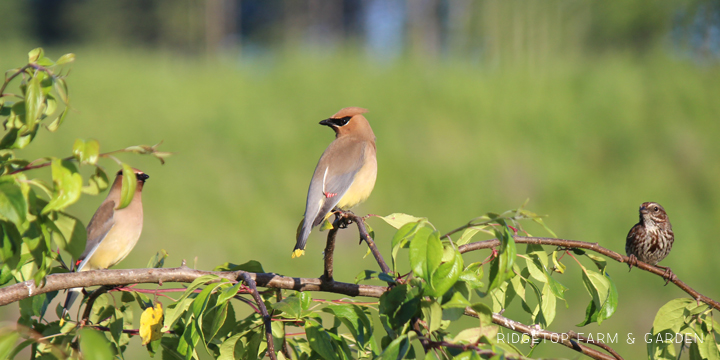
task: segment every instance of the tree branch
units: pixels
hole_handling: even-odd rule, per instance
[[[200,276],[213,274],[223,279],[236,281],[244,271],[204,271],[191,269],[185,266],[175,268],[127,269],[109,270],[97,270],[74,273],[51,274],[46,277],[39,287],[31,280],[0,288],[0,307],[33,296],[54,291],[72,288],[105,285],[178,282],[183,283],[190,283]],[[322,280],[313,278],[293,278],[270,273],[251,273],[247,273],[260,287],[304,291],[322,291],[354,296],[380,297],[388,288],[384,286],[362,285],[339,282],[335,282],[325,289],[322,288]]]
[[[355,222],[358,228],[361,239],[365,241],[368,245],[382,271],[387,274],[390,274],[390,269],[384,260],[381,254],[369,233],[366,228],[365,223],[363,218],[354,214],[350,212],[345,212],[344,216]]]
[[[557,333],[532,327],[510,319],[496,313],[492,313],[492,319],[493,323],[516,332],[522,333],[527,335],[532,339],[541,339],[548,340],[554,343],[560,344],[586,355],[594,359],[603,360],[614,360],[623,359],[610,356],[573,340],[572,334],[564,333]],[[465,315],[478,318],[478,314],[470,308],[465,308]]]
[[[598,245],[598,243],[593,243],[571,240],[552,238],[514,236],[515,243],[546,245],[590,250],[606,256],[621,263],[627,263],[629,258],[623,255]],[[698,301],[704,302],[717,310],[720,310],[720,303],[708,297],[701,294],[676,277],[669,280],[681,289]],[[464,253],[477,250],[492,248],[500,245],[499,240],[494,239],[460,245],[459,249],[460,253]],[[637,261],[636,267],[662,277],[665,275],[665,270],[656,267],[640,261]]]
[[[326,246],[324,252],[324,272],[322,280],[328,283],[332,283],[334,281],[333,276],[333,257],[335,245],[335,241],[337,233],[342,223],[341,217],[337,216],[333,223],[333,228],[328,231],[327,240]]]
[[[252,291],[252,295],[256,302],[261,312],[263,319],[265,330],[267,342],[267,353],[271,360],[277,360],[274,345],[271,323],[271,317],[268,312],[263,300],[258,293],[256,284],[251,275],[245,271],[240,274],[240,279],[242,279]]]
[[[157,283],[166,283],[171,282],[190,283],[199,277],[204,275],[213,274],[222,279],[233,281],[250,279],[255,281],[257,286],[268,288],[285,289],[299,291],[321,291],[342,294],[350,296],[362,296],[378,298],[389,289],[384,286],[363,285],[335,282],[324,288],[321,279],[293,278],[267,273],[255,273],[240,271],[204,271],[191,269],[185,266],[175,268],[164,268],[113,270],[98,270],[73,273],[52,274],[47,276],[40,287],[36,287],[32,280],[5,287],[0,289],[0,307],[33,296],[54,291],[78,287],[101,286],[112,286],[122,284]],[[542,337],[550,341],[560,339],[564,336],[570,340],[569,334],[564,335],[541,330],[536,330],[527,325],[522,324],[506,318],[498,314],[493,314],[493,322],[509,329],[530,335],[534,331],[537,337]],[[568,340],[562,344],[596,359],[615,359],[593,349],[584,346],[574,341]],[[465,314],[476,317],[476,313],[468,307]],[[264,304],[260,301],[257,305]]]

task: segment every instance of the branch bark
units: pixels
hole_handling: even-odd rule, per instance
[[[86,271],[74,273],[51,274],[38,286],[31,280],[0,288],[0,307],[29,297],[54,291],[72,288],[105,285],[178,282],[183,283],[190,283],[200,276],[211,274],[216,275],[220,278],[236,281],[244,271],[208,271],[196,270],[183,266],[176,268],[167,268],[102,270]],[[387,288],[383,286],[362,285],[339,282],[335,282],[325,289],[322,288],[322,280],[314,278],[293,278],[270,273],[247,273],[260,287],[304,291],[322,291],[354,296],[380,297]]]
[[[560,344],[586,355],[594,359],[603,360],[621,360],[623,359],[608,355],[584,345],[574,340],[571,334],[567,333],[558,333],[535,328],[525,324],[520,323],[496,313],[492,313],[492,319],[493,323],[517,332],[528,335],[532,339],[541,339],[548,340],[554,343]],[[465,308],[465,315],[478,318],[478,314],[470,308]]]
[[[259,294],[257,288],[256,284],[249,272],[242,272],[239,279],[242,279],[252,291],[252,295],[256,302],[263,318],[267,343],[267,353],[271,360],[277,360],[272,333],[271,321],[271,317],[269,314],[262,298]]]
[[[579,248],[593,251],[606,256],[621,263],[627,263],[629,258],[626,256],[605,248],[596,243],[592,243],[573,240],[569,240],[553,238],[533,237],[513,236],[516,243],[532,244],[556,246],[570,248]],[[720,310],[720,303],[708,297],[701,294],[676,277],[669,280],[696,300],[704,302],[717,310]],[[500,245],[499,240],[495,239],[475,242],[459,246],[460,253],[464,253],[477,250],[493,248]],[[665,275],[665,270],[637,260],[636,267],[662,277]]]
[[[233,281],[240,279],[252,279],[259,286],[267,288],[284,289],[299,291],[321,291],[346,295],[378,298],[389,288],[384,286],[362,285],[338,282],[324,283],[321,279],[295,278],[268,273],[252,273],[241,271],[229,271],[223,272],[194,270],[184,266],[176,268],[155,269],[100,270],[75,273],[52,274],[38,287],[30,280],[0,289],[0,307],[29,297],[53,291],[78,287],[105,285],[176,282],[189,283],[201,276],[211,274]],[[593,342],[574,336],[572,332],[564,333],[557,333],[535,328],[504,317],[499,314],[493,314],[493,322],[499,326],[537,338],[553,341],[593,358],[605,360],[622,359],[613,349],[605,344]],[[602,247],[595,243],[561,239],[514,236],[516,243],[534,244],[591,250],[622,263],[627,263],[628,257]],[[696,299],[704,302],[716,309],[720,310],[719,303],[697,292],[679,279],[670,280]],[[501,245],[497,238],[463,245],[458,248],[461,253],[484,249],[488,249]],[[362,223],[362,217],[351,215],[350,218],[357,223],[362,238],[368,242],[382,268],[384,261]],[[661,269],[639,261],[636,267],[662,277],[665,272]],[[584,342],[601,347],[613,356],[606,354],[582,344]],[[470,316],[478,316],[473,310],[469,308],[464,312]]]

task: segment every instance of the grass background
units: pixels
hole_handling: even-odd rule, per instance
[[[515,208],[529,198],[529,210],[549,216],[545,222],[562,238],[593,242],[622,253],[627,232],[637,220],[640,203],[655,200],[666,207],[677,237],[672,252],[661,264],[672,267],[677,276],[705,295],[720,299],[719,264],[720,243],[714,237],[720,217],[720,163],[720,73],[718,67],[672,58],[660,50],[644,56],[618,53],[554,58],[539,65],[519,64],[494,65],[448,59],[435,61],[412,57],[381,63],[347,49],[320,56],[294,50],[241,60],[226,58],[212,60],[181,57],[159,51],[74,46],[45,49],[51,59],[69,51],[78,54],[68,81],[73,111],[57,133],[40,132],[34,144],[18,152],[18,157],[68,156],[75,138],[97,138],[103,151],[164,140],[161,150],[176,152],[163,167],[153,158],[127,155],[121,158],[151,175],[144,192],[145,228],[139,244],[117,268],[143,267],[160,248],[171,253],[166,266],[177,266],[182,259],[202,270],[226,262],[261,261],[266,271],[300,277],[320,276],[325,234],[312,233],[305,257],[291,260],[295,229],[302,216],[308,183],[320,154],[333,138],[333,132],[316,123],[346,106],[364,106],[378,141],[378,180],[372,197],[355,212],[386,215],[397,211],[427,217],[442,233],[479,215]],[[620,295],[617,313],[603,324],[578,328],[590,299],[582,284],[578,266],[566,257],[567,273],[556,278],[568,287],[568,309],[558,303],[558,315],[550,330],[619,334],[615,349],[627,358],[645,358],[644,333],[649,332],[657,309],[669,300],[687,295],[655,276],[611,262],[609,268]],[[345,231],[336,251],[336,280],[351,281],[361,270],[377,268],[371,256],[363,259],[366,247],[358,247],[355,231]],[[2,70],[23,65],[31,44],[4,45],[0,63]],[[105,195],[84,197],[69,211],[87,222]],[[377,219],[371,219],[380,249],[388,260],[393,229]],[[577,358],[577,353],[547,344],[532,355]],[[526,323],[530,320],[515,301],[505,315]],[[17,304],[0,309],[0,321],[15,322]],[[146,357],[136,338],[132,340],[130,357]],[[482,260],[489,252],[467,255],[466,262]],[[628,332],[638,339],[632,346],[624,342]],[[116,171],[115,162],[105,161],[107,171]],[[548,235],[530,225],[532,235]],[[32,175],[49,176],[49,168]]]

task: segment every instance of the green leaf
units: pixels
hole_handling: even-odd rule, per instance
[[[464,265],[462,255],[455,249],[449,248],[453,250],[454,256],[451,260],[441,264],[432,276],[431,287],[430,286],[431,291],[427,293],[429,296],[440,297],[444,295],[455,283],[458,279],[463,269]]]
[[[27,219],[28,211],[28,205],[20,187],[11,177],[3,176],[0,180],[0,219],[10,221],[20,228]]]
[[[356,305],[329,305],[321,310],[323,311],[332,314],[344,324],[349,330],[357,342],[358,346],[362,349],[368,344],[372,347],[374,344],[373,339],[373,324],[369,317],[361,307]]]
[[[56,62],[56,65],[61,65],[72,62],[75,60],[75,54],[71,53],[70,53],[62,55]]]
[[[470,242],[470,241],[474,235],[478,233],[481,229],[474,227],[472,227],[465,230],[464,231],[460,238],[456,243],[458,245],[463,245]]]
[[[362,281],[377,278],[378,271],[366,270],[362,270],[355,278],[355,284],[357,284]]]
[[[391,244],[392,251],[391,254],[393,268],[393,272],[397,272],[396,268],[397,262],[397,256],[399,249],[406,246],[407,242],[415,236],[415,234],[427,224],[427,221],[422,220],[416,223],[409,223],[400,228],[394,235]]]
[[[52,234],[53,241],[61,248],[71,254],[74,259],[79,258],[86,246],[87,235],[86,228],[80,220],[63,212],[57,212],[57,219],[52,223],[49,224],[54,227]]]
[[[442,318],[442,308],[440,304],[435,300],[422,300],[421,303],[421,309],[424,319],[427,324],[429,333],[431,333],[439,329],[440,329]]]
[[[19,338],[20,334],[16,331],[6,331],[4,328],[0,334],[0,359],[8,359],[13,350],[15,343]]]
[[[415,276],[421,278],[430,283],[432,275],[437,269],[441,261],[443,252],[443,248],[437,231],[432,231],[428,228],[420,228],[410,242],[410,247],[409,254],[411,267]]]
[[[405,225],[411,223],[416,223],[422,220],[426,220],[428,218],[424,218],[416,217],[411,215],[400,213],[394,213],[387,216],[376,216],[380,218],[390,225],[397,229],[401,228]]]
[[[552,255],[552,259],[554,268],[554,270],[561,274],[563,274],[566,268],[566,266],[559,261],[557,257],[558,251],[553,251]]]
[[[216,303],[221,304],[226,302],[231,298],[235,296],[239,290],[242,284],[242,282],[238,282],[233,286],[225,288],[219,295]]]
[[[492,310],[486,305],[482,303],[476,303],[470,307],[477,312],[481,327],[482,326],[487,326],[492,325]]]
[[[242,341],[239,339],[246,334],[242,333],[238,333],[225,340],[220,347],[220,355],[217,360],[231,360],[240,359],[242,354],[242,347],[243,349]]]
[[[211,322],[209,327],[205,333],[204,331],[204,336],[208,345],[214,339],[225,322],[228,314],[228,303],[226,302],[214,308],[207,314],[206,319],[209,319]]]
[[[314,320],[307,320],[305,326],[306,335],[311,348],[320,355],[321,359],[334,360],[340,360],[333,346],[333,341],[324,328]]]
[[[0,262],[3,266],[3,274],[5,274],[7,266],[7,272],[9,273],[10,269],[15,269],[20,261],[21,254],[22,238],[16,226],[3,220],[0,224]],[[8,279],[3,278],[0,284],[4,284]],[[9,275],[5,275],[6,278]]]
[[[103,360],[114,360],[114,355],[111,349],[111,345],[108,341],[104,334],[96,330],[89,328],[82,328],[79,332],[80,349],[84,359]]]
[[[603,257],[588,253],[584,254],[593,261],[598,268],[601,273],[605,274],[605,270],[607,263],[607,262]]]
[[[514,240],[510,233],[509,229],[502,219],[497,222],[502,225],[502,231],[496,230],[496,236],[501,242],[498,256],[491,263],[491,267],[489,277],[490,284],[489,285],[488,292],[501,286],[510,276],[516,254],[516,248]]]
[[[82,177],[77,171],[77,169],[72,162],[59,159],[55,159],[51,161],[51,166],[54,188],[53,197],[43,209],[41,214],[45,214],[51,211],[63,210],[70,205],[76,202],[79,198],[81,194],[82,184]]]
[[[295,296],[289,296],[279,302],[274,303],[272,306],[275,309],[281,311],[290,318],[296,319],[300,319],[302,312],[302,307],[301,302],[299,297]]]
[[[661,307],[656,314],[653,324],[653,329],[655,333],[660,333],[666,330],[675,333],[679,333],[685,322],[685,309],[691,305],[698,305],[695,300],[687,298],[679,298],[670,301]]]
[[[61,114],[47,125],[46,128],[51,132],[55,132],[64,121],[70,109],[69,107],[65,107],[65,108]]]
[[[261,273],[265,272],[260,262],[254,260],[250,260],[242,264],[225,263],[216,267],[213,271],[238,271],[240,270],[248,272]]]
[[[165,312],[163,332],[170,330],[182,315],[190,306],[193,302],[194,299],[189,297],[194,294],[194,291],[204,284],[210,281],[216,280],[219,278],[215,275],[209,274],[197,278],[191,283],[177,302],[169,305]]]
[[[123,172],[122,177],[122,185],[120,198],[120,202],[116,209],[118,210],[127,207],[131,202],[136,190],[137,184],[137,179],[134,171],[128,164],[122,163]]]
[[[29,129],[34,129],[36,123],[42,112],[42,106],[45,100],[42,93],[41,84],[44,77],[44,73],[38,71],[29,81],[27,91],[25,103],[25,123]]]
[[[108,178],[104,170],[98,166],[95,168],[95,173],[91,175],[88,181],[88,185],[83,187],[82,191],[87,194],[92,195],[96,195],[108,188],[109,182]]]
[[[99,154],[99,142],[95,140],[91,140],[87,141],[80,139],[76,139],[73,146],[72,153],[77,160],[80,164],[88,164],[95,165],[97,162]]]
[[[168,256],[167,250],[161,249],[154,257],[150,259],[147,265],[147,268],[162,268],[164,264],[164,261]]]
[[[391,342],[385,349],[381,355],[380,360],[399,360],[405,358],[410,348],[410,342],[408,339],[408,335],[402,335]]]
[[[597,272],[588,270],[582,267],[582,279],[586,289],[591,296],[593,304],[589,305],[586,311],[586,317],[584,321],[577,326],[583,326],[595,321],[601,324],[603,320],[607,319],[615,312],[617,304],[617,291],[614,284],[610,278]]]
[[[550,286],[546,283],[544,285],[541,293],[542,299],[535,309],[533,313],[535,317],[532,322],[539,323],[544,328],[548,327],[553,321],[555,317],[556,313],[556,297],[551,293]]]
[[[213,283],[207,285],[200,293],[195,299],[192,306],[192,312],[196,318],[200,319],[202,314],[207,307],[210,296],[221,283]]]
[[[528,256],[526,260],[527,267],[531,276],[535,279],[541,282],[547,282],[545,273],[544,268],[546,268],[548,263],[547,254],[544,250],[541,245],[535,244],[527,244],[526,249],[526,253]]]
[[[35,48],[28,53],[28,61],[29,63],[33,63],[37,62],[40,58],[44,57],[44,52],[43,48]]]

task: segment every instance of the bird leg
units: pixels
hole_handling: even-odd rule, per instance
[[[633,266],[637,266],[637,257],[633,254],[632,254],[628,256],[628,260],[627,261],[629,268],[629,270],[631,270]]]
[[[677,278],[677,277],[672,271],[669,267],[662,266],[658,265],[654,265],[658,268],[665,269],[664,273],[662,277],[666,280],[665,286],[667,286],[670,281],[674,282]]]

